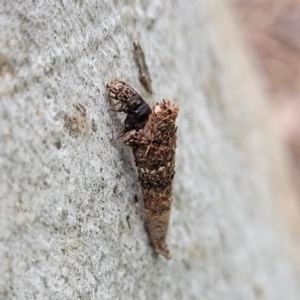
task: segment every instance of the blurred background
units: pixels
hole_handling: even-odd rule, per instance
[[[265,75],[267,84],[266,89],[270,96],[272,112],[271,118],[278,134],[283,141],[289,153],[291,165],[291,169],[295,176],[298,184],[300,184],[300,0],[266,0],[262,1],[256,0],[228,0],[232,6],[239,22],[241,23],[245,37],[255,56],[262,72]]]

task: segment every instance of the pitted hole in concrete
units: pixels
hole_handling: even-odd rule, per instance
[[[57,140],[54,144],[55,146],[58,150],[61,149],[62,146],[61,141],[62,140]]]
[[[90,127],[87,114],[86,109],[83,105],[79,104],[75,104],[74,106],[75,110],[73,114],[71,115],[65,114],[64,117],[64,127],[72,137],[77,137],[81,135],[86,137],[89,133],[90,129]]]
[[[92,119],[91,123],[91,127],[93,132],[97,132],[97,128],[98,130],[97,125],[94,119]]]
[[[0,55],[0,77],[3,77],[6,73],[13,75],[15,74],[15,72],[14,68],[12,64],[8,59],[9,58],[5,57],[1,52]]]

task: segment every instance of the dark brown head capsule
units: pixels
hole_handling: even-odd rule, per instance
[[[124,122],[125,128],[121,135],[122,136],[127,132],[134,129],[138,131],[144,127],[151,113],[151,110],[149,106],[139,94],[130,86],[124,82],[117,79],[110,81],[107,85],[107,89],[108,89],[110,97],[118,102],[113,106],[120,105],[118,109],[112,109],[113,111],[122,112],[126,112],[127,116]]]

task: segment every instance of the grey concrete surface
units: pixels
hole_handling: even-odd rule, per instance
[[[275,188],[272,179],[272,161],[264,147],[266,138],[263,120],[264,107],[258,102],[262,99],[237,47],[238,43],[231,31],[220,40],[220,30],[215,21],[223,12],[217,1],[184,1],[95,1],[2,0],[0,4],[0,259],[0,299],[259,299],[300,299],[299,276],[289,250],[291,243],[274,211]],[[141,195],[131,149],[115,138],[121,132],[124,116],[107,111],[110,106],[105,94],[105,83],[116,77],[125,80],[139,91],[151,105],[164,98],[179,104],[177,163],[168,244],[174,256],[168,261],[153,252],[145,226]],[[149,95],[138,80],[138,70],[133,55],[133,39],[138,39],[144,50],[152,81],[153,95]]]

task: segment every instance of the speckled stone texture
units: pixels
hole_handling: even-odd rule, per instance
[[[0,299],[273,299],[300,299],[299,279],[290,250],[292,245],[283,225],[278,221],[274,200],[277,193],[274,162],[265,145],[272,134],[265,128],[263,100],[235,37],[234,27],[215,20],[232,20],[223,8],[223,1],[158,1],[100,1],[2,0],[0,4],[0,252]],[[177,163],[173,189],[173,202],[167,242],[174,255],[170,261],[156,255],[151,247],[145,224],[142,199],[131,149],[115,137],[122,131],[124,116],[108,111],[110,104],[105,94],[105,83],[114,78],[123,79],[135,88],[152,106],[163,99],[170,99],[179,106]],[[137,38],[144,51],[152,82],[153,95],[149,95],[139,82],[137,65],[134,60],[133,43]]]

